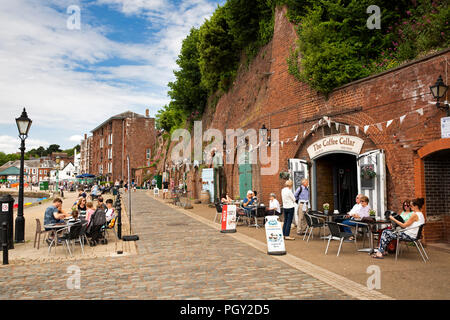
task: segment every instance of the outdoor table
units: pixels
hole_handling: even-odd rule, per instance
[[[74,224],[79,222],[81,220],[72,221],[68,221],[72,218],[69,218],[67,221],[65,218],[65,222],[63,222],[51,224],[44,225],[45,230],[50,229],[52,230],[53,238],[53,239],[49,245],[49,249],[48,252],[50,253],[51,248],[53,245],[54,244],[56,249],[57,241],[57,231],[58,231]]]
[[[370,254],[371,254],[377,251],[374,247],[372,227],[372,225],[390,224],[391,223],[390,219],[389,221],[385,220],[380,220],[370,221],[364,222],[356,220],[351,220],[358,225],[366,226],[368,230],[369,234],[370,241],[370,247],[368,248],[364,248],[357,250],[360,252],[366,252]]]
[[[250,217],[248,218],[251,218],[252,212],[254,212],[255,222],[255,224],[248,226],[251,227],[259,228],[262,226],[257,223],[258,213],[258,209],[265,209],[265,206],[261,205],[251,205],[253,206],[249,206],[246,208],[250,208]]]
[[[310,214],[315,217],[323,218],[327,221],[325,222],[330,222],[334,220],[334,218],[338,218],[339,217],[341,218],[347,216],[347,214],[341,214],[327,213],[329,214],[315,212],[315,213]],[[322,236],[321,239],[328,239],[329,236]]]

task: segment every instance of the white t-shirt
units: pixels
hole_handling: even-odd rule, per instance
[[[277,199],[273,199],[275,200],[270,200],[269,203],[269,210],[274,210],[278,212],[279,214],[281,211],[280,205]]]
[[[358,213],[359,213],[359,211],[362,207],[362,205],[360,204],[355,204],[352,209],[351,209],[349,213],[351,214]]]
[[[411,225],[406,228],[406,229],[413,228],[415,229],[413,229],[404,231],[404,233],[414,239],[416,238],[419,230],[419,226],[425,223],[425,220],[422,212],[415,212],[415,214],[418,216],[418,220],[413,222]],[[414,213],[411,215],[411,218],[414,214]]]
[[[112,220],[112,219],[114,215],[114,210],[112,207],[110,210],[109,208],[106,212],[106,220],[108,221]]]

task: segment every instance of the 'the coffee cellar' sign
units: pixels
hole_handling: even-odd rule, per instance
[[[317,158],[319,156],[326,153],[341,152],[349,153],[357,155],[360,154],[364,141],[359,138],[354,136],[340,135],[332,135],[334,136],[329,136],[317,141],[310,145],[307,149],[309,155],[311,159]]]

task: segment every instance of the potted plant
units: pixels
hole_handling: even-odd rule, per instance
[[[366,165],[361,168],[361,177],[363,177],[365,179],[371,179],[377,176],[376,172],[374,170],[374,166],[372,165]]]
[[[369,210],[369,214],[371,217],[375,217],[376,215],[376,211],[372,209]]]
[[[329,203],[324,203],[323,205],[324,213],[327,214],[328,214],[329,208]]]
[[[280,172],[279,176],[280,176],[281,179],[288,180],[290,176],[289,172]]]

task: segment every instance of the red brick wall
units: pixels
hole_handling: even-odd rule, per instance
[[[429,102],[433,100],[428,87],[435,83],[439,75],[443,76],[444,82],[449,83],[449,79],[445,72],[446,64],[450,54],[448,50],[389,71],[348,84],[331,92],[327,98],[289,74],[287,60],[291,51],[296,45],[297,36],[293,27],[285,17],[286,9],[277,9],[275,15],[275,30],[273,40],[263,48],[248,67],[242,65],[232,88],[220,98],[215,110],[204,115],[203,130],[214,128],[225,132],[225,129],[249,128],[258,129],[264,124],[271,129],[279,129],[280,139],[284,140],[300,135],[298,141],[285,144],[280,150],[280,167],[278,172],[287,171],[288,158],[301,157],[309,160],[306,149],[313,141],[323,138],[320,128],[313,137],[309,129],[323,116],[328,116],[333,120],[341,123],[360,126],[359,137],[365,140],[362,152],[373,149],[385,149],[387,169],[387,203],[389,209],[399,211],[403,200],[415,198],[417,177],[415,176],[414,161],[419,158],[417,151],[428,143],[440,138],[440,118],[446,115]],[[254,165],[253,170],[255,189],[262,191],[259,198],[268,203],[268,193],[275,192],[279,198],[284,182],[278,174],[259,177],[261,167]],[[228,190],[234,197],[239,194],[239,176],[238,165],[225,165]],[[371,127],[365,135],[362,129],[364,125],[387,121],[396,118],[389,128],[384,128],[381,132],[375,127]],[[417,113],[409,114],[401,125],[398,117],[423,107],[423,117]],[[302,139],[304,129],[309,131],[306,139]],[[357,135],[352,127],[349,135]],[[425,188],[422,184],[417,188]]]
[[[128,179],[127,164],[127,155],[130,155],[130,168],[137,168],[147,166],[146,149],[155,147],[156,138],[155,123],[153,118],[128,118],[123,120],[119,119],[113,119],[102,127],[93,132],[91,160],[92,162],[92,174],[99,175],[99,165],[103,163],[103,175],[108,174],[108,163],[111,162],[113,167],[113,172],[110,178],[111,181],[124,179],[125,181]],[[108,149],[112,147],[112,159],[108,159]],[[113,142],[110,146],[108,138],[111,132],[113,136]],[[100,140],[103,139],[103,148],[100,148]]]

